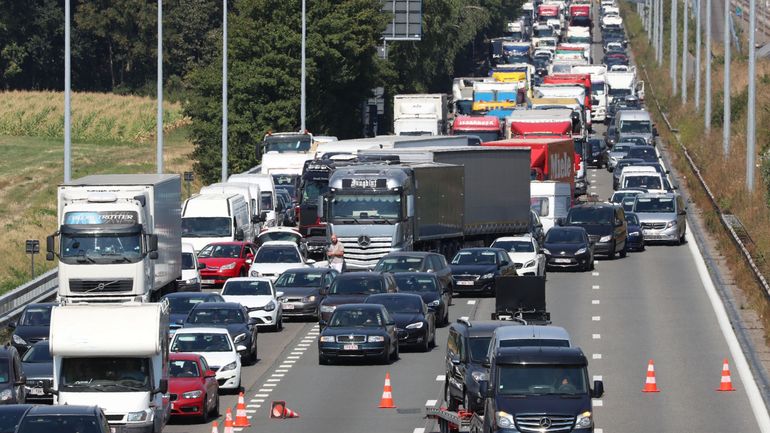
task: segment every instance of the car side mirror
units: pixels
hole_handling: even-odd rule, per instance
[[[537,253],[540,254],[545,254],[545,252],[543,248],[538,248]]]
[[[488,390],[488,381],[486,380],[482,380],[480,381],[479,382],[479,393],[482,398],[485,399],[487,398]]]
[[[207,370],[204,374],[204,378],[215,378],[217,373],[212,370]]]
[[[277,291],[276,293],[276,297],[279,298],[283,296],[284,296],[285,293],[282,291]]]
[[[268,212],[270,211],[262,211],[259,216],[259,222],[264,222],[267,220]]]
[[[556,218],[555,223],[558,226],[564,226],[565,224],[565,219],[562,217],[558,217],[560,218]]]
[[[604,392],[603,382],[599,380],[595,380],[594,383],[592,391],[592,398],[599,398],[603,396]]]
[[[149,252],[148,257],[152,260],[154,260],[158,259],[159,255],[157,251],[153,251]]]
[[[459,356],[455,356],[451,358],[450,361],[453,365],[459,365],[461,362],[461,360]]]
[[[251,223],[253,224],[257,224],[261,222],[263,222],[262,221],[259,215],[253,215],[251,219]]]
[[[245,261],[245,263],[250,265],[251,263],[252,265],[253,260],[251,258],[247,258]]]
[[[206,269],[206,264],[202,262],[198,261],[198,269]]]
[[[239,241],[243,241],[244,237],[244,232],[242,228],[238,228],[236,231],[235,236],[235,240]]]
[[[319,290],[319,295],[323,296],[327,296],[329,292],[329,287],[321,287]]]
[[[623,221],[621,220],[616,220],[615,222],[615,226],[618,227],[624,226],[623,225]]]
[[[158,248],[158,236],[154,234],[153,235],[149,235],[148,240],[148,251],[151,252],[157,252]]]
[[[16,329],[17,325],[16,322],[9,322],[7,326],[8,326],[8,328],[12,330]]]
[[[158,389],[157,389],[152,392],[156,394],[159,393],[164,394],[168,393],[168,379],[162,379],[159,381],[159,385]]]
[[[658,136],[659,134],[657,127],[653,127],[652,129],[653,133],[653,136]]]

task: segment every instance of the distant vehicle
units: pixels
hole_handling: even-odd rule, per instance
[[[383,305],[396,324],[398,341],[400,346],[417,346],[424,352],[430,351],[435,345],[435,314],[429,310],[419,295],[406,293],[390,293],[388,294],[377,294],[367,297],[364,303]]]
[[[621,190],[616,190],[613,194],[608,201],[612,203],[622,204],[625,199],[629,197],[633,198],[637,195],[648,192],[643,189],[623,189]]]
[[[183,243],[182,246],[181,264],[182,270],[181,278],[177,282],[177,291],[183,292],[186,291],[201,291],[201,278],[199,270],[199,261],[192,245],[193,244]]]
[[[40,341],[49,339],[50,329],[51,312],[52,308],[59,304],[53,303],[33,303],[27,305],[24,309],[18,321],[9,323],[9,327],[13,332],[11,339],[11,344],[22,354],[34,344]]]
[[[528,233],[525,234],[533,237],[538,244],[541,244],[544,238],[545,234],[545,229],[538,212],[531,208],[530,211],[530,220]]]
[[[225,283],[229,278],[241,276],[246,276],[257,249],[256,245],[247,241],[236,241],[232,242],[220,242],[209,244],[202,248],[198,253],[198,259],[201,265],[200,271],[203,285],[220,285]]]
[[[288,317],[303,316],[309,316],[316,320],[320,320],[320,311],[321,291],[329,288],[338,274],[336,270],[329,268],[297,268],[284,271],[274,284],[275,288],[283,294],[277,297],[282,305],[284,315]]]
[[[636,164],[646,162],[642,159],[638,158],[631,158],[627,156],[619,160],[616,165],[612,173],[612,185],[613,189],[617,190],[619,188],[621,175],[623,174],[625,168],[631,166],[635,166]]]
[[[377,304],[349,304],[339,306],[329,320],[328,326],[324,327],[319,337],[319,364],[323,365],[339,359],[375,359],[384,364],[388,364],[399,358],[399,346],[395,320],[390,315],[383,305]]]
[[[631,148],[637,146],[629,143],[619,143],[612,147],[609,153],[609,163],[607,167],[609,172],[613,172],[616,166],[621,159],[623,159]]]
[[[256,241],[257,246],[260,246],[267,242],[274,241],[288,241],[296,243],[303,255],[307,255],[307,249],[306,240],[296,228],[292,227],[273,227],[262,229],[257,236]]]
[[[570,337],[566,329],[558,326],[546,325],[510,325],[496,328],[489,345],[488,357],[491,358],[494,352],[501,348],[512,347],[571,347],[572,345]]]
[[[0,405],[0,433],[15,433],[20,422],[24,415],[34,406],[30,404],[15,404],[11,405]]]
[[[194,306],[200,303],[207,302],[225,302],[223,298],[218,293],[204,292],[183,292],[168,294],[161,298],[161,302],[168,302],[170,315],[169,317],[171,332],[171,335],[176,328],[179,328]]]
[[[179,353],[189,353],[201,355],[206,361],[210,370],[216,371],[216,377],[220,390],[225,389],[237,392],[241,390],[241,358],[238,352],[248,350],[244,345],[236,346],[226,329],[216,328],[197,327],[195,328],[184,328],[177,331],[170,342],[170,352]]]
[[[394,274],[402,272],[430,272],[435,274],[439,279],[442,286],[447,289],[452,290],[454,285],[451,269],[444,256],[438,253],[415,251],[401,251],[399,252],[392,252],[380,259],[374,269],[375,272],[389,272]]]
[[[583,271],[593,270],[594,266],[594,246],[589,239],[588,235],[584,228],[580,227],[553,227],[547,234],[543,249],[547,262],[548,268],[576,268]]]
[[[626,155],[626,158],[638,158],[648,162],[656,163],[659,159],[654,147],[648,146],[636,146],[638,147],[631,148]]]
[[[50,353],[48,341],[40,341],[31,347],[21,358],[22,370],[26,378],[26,401],[31,403],[36,402],[49,403],[53,403],[53,395],[51,392],[53,385],[53,359]]]
[[[0,404],[21,404],[25,403],[27,391],[26,390],[26,377],[22,370],[21,360],[18,351],[12,346],[8,346],[0,349]]]
[[[456,283],[455,292],[483,292],[494,296],[495,290],[495,280],[496,276],[516,275],[516,269],[505,250],[498,248],[464,248],[457,253],[451,262],[452,273]]]
[[[595,254],[605,254],[611,261],[618,252],[622,258],[626,256],[627,225],[625,219],[623,207],[614,204],[604,203],[578,205],[570,209],[567,217],[566,224],[585,228],[593,245]]]
[[[219,242],[247,241],[252,239],[254,232],[252,222],[249,215],[249,206],[241,194],[206,193],[194,195],[185,201],[182,208],[182,218],[181,222],[182,236],[182,242],[192,244],[196,251],[200,251],[203,247],[212,243]]]
[[[256,325],[268,327],[275,331],[280,331],[283,327],[282,305],[277,298],[283,295],[282,291],[277,293],[270,278],[262,277],[242,277],[228,280],[223,287],[221,294],[225,301],[238,303],[247,309],[249,318],[256,319]]]
[[[321,317],[320,322],[322,327],[327,323],[336,309],[340,306],[346,304],[359,303],[363,303],[367,296],[379,293],[395,293],[398,289],[393,275],[389,273],[383,273],[365,272],[361,271],[344,273],[337,276],[328,289],[321,292],[322,298],[320,306]]]
[[[614,123],[610,123],[608,126],[606,131],[604,135],[606,143],[610,149],[613,149],[618,140],[618,136],[617,129]],[[608,169],[609,171],[609,166]]]
[[[219,328],[227,330],[234,343],[244,349],[238,350],[243,361],[249,364],[257,363],[257,319],[250,318],[245,307],[238,303],[232,302],[216,303],[202,303],[195,306],[190,312],[183,324],[183,328],[197,328],[201,327],[214,328]]]
[[[449,318],[449,309],[452,299],[452,294],[451,290],[443,286],[436,275],[432,273],[414,272],[401,272],[393,275],[400,293],[410,293],[419,295],[436,317],[436,326],[444,326],[448,324]]]
[[[274,281],[287,269],[305,267],[312,265],[315,261],[311,259],[305,260],[295,241],[270,241],[262,244],[259,248],[249,270],[249,276],[256,277],[266,277]]]
[[[686,221],[687,207],[681,195],[672,193],[664,194],[641,194],[637,196],[633,212],[638,216],[644,236],[646,242],[662,241],[677,244],[683,244],[685,240],[687,219]]]
[[[497,238],[490,247],[504,249],[514,264],[518,275],[544,276],[546,272],[546,260],[539,244],[530,234],[517,236]]]
[[[216,372],[209,367],[205,359],[201,355],[184,353],[170,353],[169,358],[169,391],[171,403],[171,417],[185,418],[194,417],[199,419],[203,423],[207,423],[210,419],[219,415],[219,386],[216,379]]]
[[[608,149],[604,139],[598,138],[588,138],[588,144],[590,147],[590,154],[587,162],[589,166],[600,168],[607,167],[609,162],[608,159]]]
[[[638,217],[635,213],[629,211],[625,213],[625,216],[628,227],[629,234],[628,239],[628,251],[643,251],[645,247],[644,235],[642,230],[640,221]]]
[[[39,405],[29,409],[21,419],[16,433],[29,433],[52,432],[64,433],[68,432],[91,433],[110,433],[115,431],[115,427],[110,427],[107,417],[99,406],[60,405],[48,406]]]

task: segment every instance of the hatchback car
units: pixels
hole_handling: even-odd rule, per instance
[[[544,254],[540,250],[540,246],[530,234],[524,235],[498,238],[491,245],[492,248],[500,248],[506,250],[508,255],[513,262],[515,266],[517,274],[521,276],[544,276],[546,272],[546,262]]]
[[[254,259],[249,271],[249,276],[256,277],[267,277],[274,281],[279,277],[282,272],[293,268],[308,267],[316,262],[310,258],[306,260],[296,243],[292,241],[269,241],[261,245]]]
[[[393,274],[387,273],[361,272],[349,272],[338,275],[332,283],[328,290],[323,290],[321,294],[323,298],[320,305],[321,318],[319,322],[324,327],[338,306],[346,304],[363,303],[367,296],[379,293],[395,293],[398,289]]]
[[[21,360],[23,373],[26,377],[26,401],[32,403],[32,402],[53,403],[53,394],[50,392],[53,387],[53,360],[49,350],[49,345],[48,341],[40,341],[34,345],[22,356]]]
[[[169,351],[173,353],[190,353],[203,356],[210,370],[216,371],[216,377],[220,390],[224,389],[237,391],[241,390],[241,357],[238,351],[246,351],[246,347],[241,345],[236,346],[226,329],[205,327],[197,327],[195,328],[184,328],[177,331],[171,341]]]
[[[327,325],[321,332],[319,338],[319,364],[323,365],[341,359],[375,359],[386,365],[399,358],[399,347],[395,321],[382,304],[348,304],[339,306],[334,312]]]
[[[685,240],[687,219],[686,221],[687,207],[681,195],[672,193],[664,194],[642,194],[637,196],[634,206],[634,213],[638,216],[644,237],[646,242],[667,242],[677,244],[683,244]]]
[[[173,332],[180,327],[195,305],[205,302],[225,302],[223,298],[218,293],[206,292],[178,292],[165,295],[161,298],[161,302],[167,302],[169,306],[170,335],[173,335]]]
[[[645,243],[644,236],[638,216],[632,212],[626,212],[625,216],[628,227],[628,251],[641,251],[645,249]],[[632,203],[632,209],[633,207],[633,201]]]
[[[20,422],[16,433],[38,433],[45,432],[68,433],[110,433],[112,430],[105,415],[100,407],[96,406],[58,405],[51,406],[39,405],[31,408],[25,413]]]
[[[630,149],[626,155],[626,158],[636,158],[640,159],[644,161],[653,163],[658,162],[658,156],[654,147],[648,146],[637,146],[637,147]]]
[[[310,317],[316,320],[320,320],[320,312],[321,290],[327,291],[331,284],[338,274],[336,270],[329,268],[297,268],[284,271],[274,284],[276,290],[283,293],[278,298],[282,305],[283,313],[286,317]]]
[[[607,166],[608,162],[608,150],[604,139],[596,137],[596,138],[588,138],[589,152],[587,162],[589,166],[598,168],[600,169]]]
[[[219,416],[219,386],[216,379],[216,372],[210,369],[205,359],[201,355],[188,353],[170,353],[169,358],[169,390],[171,406],[171,417],[182,418],[187,418],[191,417],[198,418],[205,424],[210,418]]]
[[[50,332],[51,309],[58,304],[54,303],[33,303],[26,306],[23,311],[18,322],[11,322],[8,327],[14,331],[11,337],[11,344],[22,354],[34,344],[39,341],[48,339]]]
[[[256,249],[256,245],[250,242],[236,241],[234,242],[218,242],[207,245],[198,252],[198,260],[201,265],[200,272],[203,285],[222,285],[228,278],[240,276],[246,276],[254,256]]]
[[[456,283],[455,292],[480,292],[495,295],[495,278],[499,276],[516,275],[516,269],[506,251],[500,248],[464,248],[457,253],[451,262],[452,272]]]
[[[588,234],[583,227],[571,226],[562,227],[557,226],[548,231],[544,245],[543,250],[546,257],[546,261],[548,268],[576,268],[583,271],[593,270],[594,266],[594,246],[591,242]]]
[[[609,172],[613,172],[616,166],[620,160],[624,158],[630,149],[637,145],[629,143],[619,143],[613,146],[608,155],[608,160],[609,160],[607,168]]]
[[[183,324],[183,328],[193,328],[204,327],[225,329],[230,335],[234,344],[244,348],[238,350],[245,362],[252,364],[257,363],[257,319],[250,318],[245,307],[238,303],[232,302],[222,303],[202,303],[195,306],[191,311]]]
[[[443,287],[436,276],[431,273],[409,272],[403,273],[393,274],[399,293],[412,293],[420,296],[428,307],[436,317],[436,322],[437,326],[444,326],[448,324],[449,318],[449,307],[452,300],[451,291]]]
[[[591,203],[572,207],[568,212],[566,220],[567,225],[583,227],[588,234],[590,240],[594,247],[594,253],[604,255],[613,260],[618,252],[622,258],[626,256],[626,243],[628,231],[622,206],[609,203]]]
[[[381,258],[375,267],[373,271],[394,273],[403,272],[428,272],[435,273],[444,287],[451,289],[453,288],[454,282],[451,269],[443,255],[436,253],[428,252],[413,251],[409,252],[396,252],[390,253]]]
[[[379,294],[368,296],[364,303],[371,304],[379,304],[384,306],[396,324],[398,341],[401,346],[416,346],[426,353],[435,345],[435,315],[428,308],[419,295],[404,293],[394,293],[392,294]]]
[[[271,327],[272,330],[279,331],[283,328],[282,304],[278,301],[278,297],[283,295],[283,293],[277,293],[270,279],[262,277],[241,277],[228,280],[223,287],[221,294],[225,301],[239,303],[247,309],[249,318],[253,318],[257,320],[257,326]]]

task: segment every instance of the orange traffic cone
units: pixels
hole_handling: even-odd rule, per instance
[[[727,359],[724,359],[723,364],[720,387],[716,390],[721,392],[726,391],[735,391],[732,384],[728,361]]]
[[[212,425],[212,428],[211,433],[219,433],[218,426],[218,422],[216,421],[214,421]]]
[[[296,412],[292,410],[287,407],[285,407],[284,412],[284,418],[299,418],[300,415]]]
[[[652,359],[650,359],[648,364],[646,378],[644,387],[642,392],[661,392],[657,387],[655,374],[654,369],[654,364]]]
[[[247,416],[246,411],[243,392],[240,392],[236,409],[236,416],[235,420],[234,427],[249,427],[250,423]]]
[[[380,403],[378,407],[381,408],[396,408],[392,396],[392,389],[391,385],[389,371],[386,375],[383,392]]]
[[[225,420],[223,433],[234,433],[233,425],[232,412],[230,408],[227,408]]]

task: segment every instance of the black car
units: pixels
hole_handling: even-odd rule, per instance
[[[618,252],[622,258],[627,255],[626,243],[628,232],[623,207],[612,203],[591,203],[572,207],[568,212],[565,224],[585,228],[591,242],[594,246],[594,253],[606,255],[610,259],[614,259]]]
[[[605,141],[610,149],[616,144],[617,140],[617,129],[615,123],[610,123],[604,135]]]
[[[449,306],[451,305],[452,297],[451,291],[441,286],[439,281],[435,274],[431,273],[410,272],[394,274],[394,276],[399,293],[411,293],[420,295],[427,306],[436,315],[436,322],[437,326],[444,326],[448,324],[449,316]]]
[[[590,241],[587,233],[584,228],[575,226],[569,227],[564,227],[554,226],[548,233],[544,244],[543,251],[546,257],[546,268],[550,270],[556,268],[576,268],[583,271],[593,270],[594,266],[594,247]]]
[[[631,148],[627,154],[625,158],[635,158],[640,159],[644,161],[653,163],[658,162],[658,156],[656,152],[654,147],[648,146],[636,146]]]
[[[53,387],[53,360],[49,350],[49,346],[48,341],[41,341],[32,346],[21,358],[22,370],[26,378],[26,402],[36,402],[53,403],[53,395],[50,391]]]
[[[320,312],[321,290],[327,290],[338,274],[336,270],[329,268],[297,268],[284,271],[274,284],[276,291],[280,291],[284,294],[278,299],[282,304],[283,316],[288,317],[311,317],[315,320],[320,320]]]
[[[26,377],[23,372],[19,352],[12,346],[7,346],[0,349],[0,404],[12,404],[25,403],[26,399]]]
[[[460,293],[469,292],[481,292],[494,295],[495,291],[495,277],[509,275],[513,276],[517,275],[514,265],[505,250],[498,248],[464,248],[457,253],[451,262],[452,273],[456,282],[455,291]]]
[[[404,293],[394,293],[392,294],[378,294],[367,297],[365,303],[383,305],[396,323],[397,334],[401,346],[419,346],[425,353],[435,346],[435,314],[429,310],[419,295]]]
[[[210,327],[227,329],[235,345],[243,345],[248,349],[240,354],[243,362],[249,364],[257,363],[257,319],[249,317],[247,309],[239,303],[229,302],[205,302],[197,305],[192,309],[183,323],[183,327]]]
[[[588,166],[599,168],[606,167],[608,163],[607,147],[604,139],[596,137],[598,138],[588,138],[588,145],[590,146],[589,155],[587,162]]]
[[[646,162],[643,160],[638,158],[634,158],[626,156],[618,161],[613,171],[613,190],[617,190],[619,186],[620,177],[622,174],[622,169],[628,166],[635,165],[640,162]]]
[[[15,433],[20,421],[30,408],[35,407],[30,404],[16,404],[14,405],[8,405],[0,406],[0,433]]]
[[[69,433],[110,433],[111,431],[107,418],[101,409],[97,406],[59,405],[53,406],[34,406],[27,411],[22,418],[16,433],[37,433],[46,432]]]
[[[368,296],[379,293],[393,293],[397,292],[397,287],[393,275],[389,273],[361,272],[349,272],[338,275],[327,290],[321,290],[322,300],[320,306],[321,317],[319,321],[322,327],[328,322],[337,307],[345,304],[362,303]]]
[[[445,372],[444,397],[450,410],[456,410],[461,405],[468,411],[481,412],[483,405],[483,400],[479,392],[479,381],[486,380],[487,376],[486,369],[483,364],[486,360],[489,344],[495,329],[507,323],[503,321],[469,321],[460,319],[450,326],[445,361]]]
[[[10,322],[9,327],[14,331],[11,340],[11,344],[22,354],[34,344],[39,341],[48,339],[50,328],[51,312],[52,308],[59,304],[53,303],[34,303],[26,306],[18,322]]]
[[[427,252],[414,251],[410,252],[396,252],[390,253],[380,259],[374,269],[377,272],[388,272],[392,273],[407,272],[430,272],[436,274],[443,287],[452,290],[454,285],[451,269],[443,255],[437,253]]]
[[[346,304],[338,307],[332,315],[328,323],[321,332],[319,338],[319,364],[324,365],[339,359],[375,359],[386,365],[399,358],[399,347],[395,321],[382,304]]]
[[[643,251],[645,248],[644,236],[640,221],[637,215],[632,212],[626,212],[625,216],[628,227],[629,234],[628,241],[628,251]]]
[[[160,302],[168,302],[169,308],[169,320],[171,329],[179,328],[187,317],[192,309],[198,304],[206,302],[226,302],[220,294],[211,292],[179,292],[165,295],[161,298]]]

